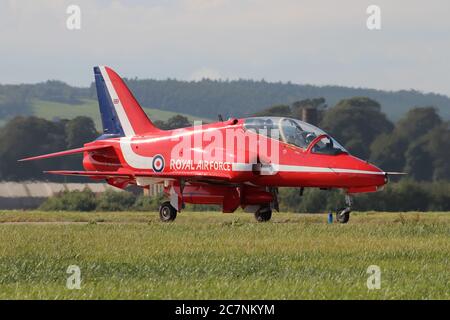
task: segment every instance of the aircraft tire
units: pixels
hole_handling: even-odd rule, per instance
[[[350,215],[351,209],[347,207],[348,208],[343,208],[338,210],[336,213],[336,219],[339,223],[344,224],[348,223],[349,219],[350,219]]]
[[[258,222],[266,222],[270,220],[272,216],[272,211],[270,207],[261,207],[261,208],[257,210],[254,214],[255,218]]]
[[[177,215],[177,211],[170,203],[170,201],[165,201],[167,202],[162,203],[159,209],[160,220],[163,222],[169,222],[174,221]]]

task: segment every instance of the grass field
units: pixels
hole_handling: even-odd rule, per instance
[[[101,130],[101,123],[99,109],[97,100],[90,100],[86,99],[83,104],[77,105],[67,104],[47,101],[37,100],[33,101],[32,108],[33,115],[49,120],[52,120],[56,117],[63,119],[72,119],[78,116],[87,116],[92,118],[96,124],[97,129]],[[158,109],[144,108],[145,111],[152,120],[160,120],[165,121],[171,117],[178,114],[178,113]],[[192,122],[195,120],[201,120],[207,122],[211,122],[211,119],[202,119],[186,114],[181,114],[188,118]]]
[[[156,213],[59,213],[0,211],[0,298],[18,298],[71,299],[75,298],[136,299],[220,298],[227,299],[314,299],[450,299],[450,213],[354,213],[348,225],[326,224],[326,215],[275,214],[270,223],[255,223],[251,214],[181,213],[174,223],[162,224]],[[78,265],[81,270],[82,283],[80,291],[66,289],[67,269],[68,265]],[[381,269],[381,290],[368,290],[366,285],[368,265],[378,265]]]

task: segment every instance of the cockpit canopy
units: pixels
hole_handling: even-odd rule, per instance
[[[247,118],[244,123],[244,128],[255,133],[264,135],[273,139],[279,140],[306,150],[317,137],[324,136],[315,142],[311,149],[311,152],[325,154],[334,155],[347,152],[343,146],[322,130],[312,125],[302,121],[290,118],[276,117],[254,117],[250,118]]]

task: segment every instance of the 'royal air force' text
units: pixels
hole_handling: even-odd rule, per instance
[[[201,160],[195,164],[193,160],[183,159],[170,159],[170,169],[173,170],[204,170],[227,171],[232,171],[232,166],[230,162],[212,161]]]

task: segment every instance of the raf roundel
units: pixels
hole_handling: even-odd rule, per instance
[[[165,161],[163,156],[161,155],[157,155],[153,157],[152,163],[152,167],[153,171],[158,172],[164,171],[163,170],[165,165]]]

